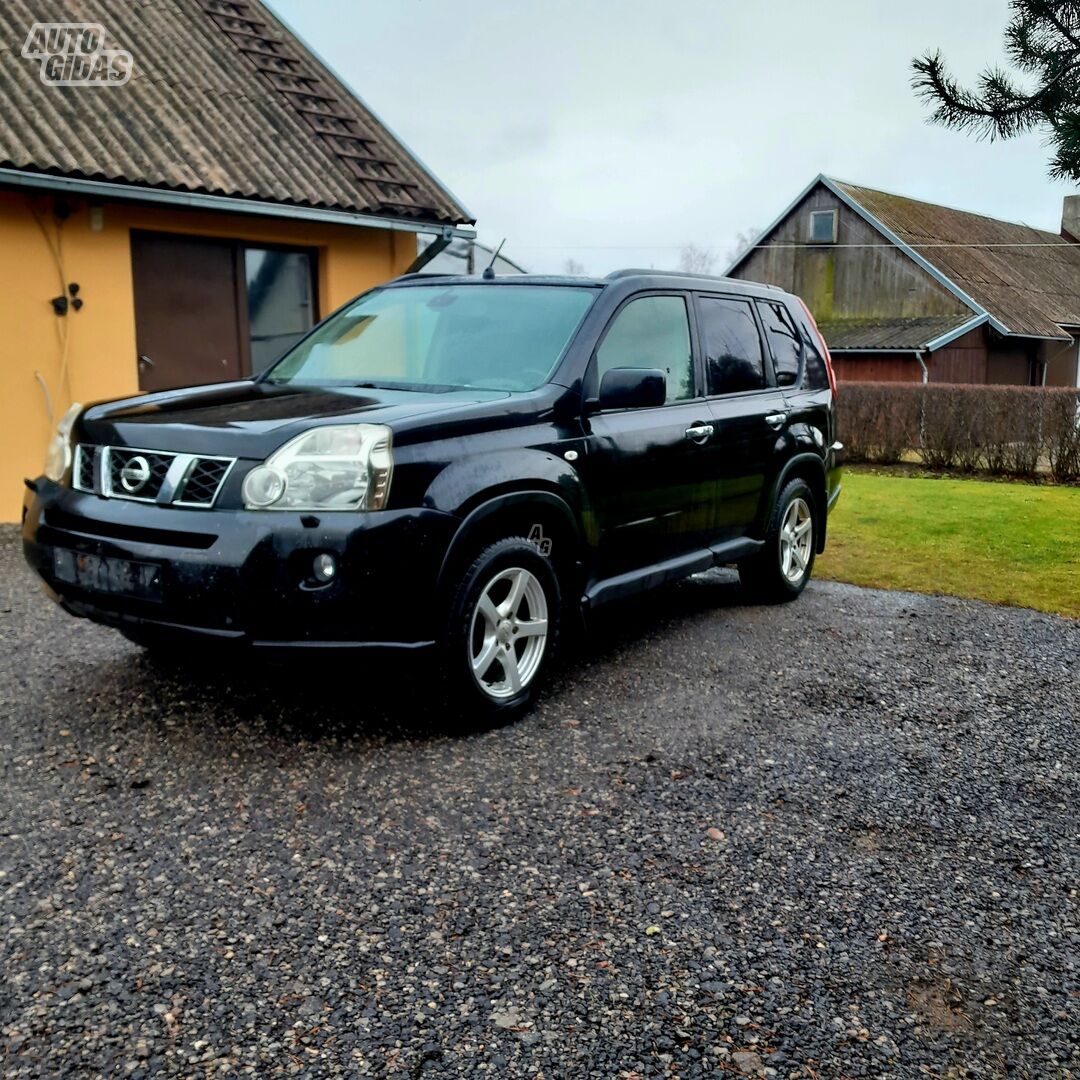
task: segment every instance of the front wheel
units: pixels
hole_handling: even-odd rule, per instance
[[[796,598],[805,587],[811,575],[815,557],[815,501],[809,485],[801,479],[795,479],[785,485],[774,507],[766,530],[764,547],[756,555],[738,564],[741,582],[747,593],[758,602],[782,602]]]
[[[507,718],[530,706],[553,660],[558,639],[561,610],[561,595],[558,578],[550,559],[525,537],[510,537],[496,541],[481,551],[466,571],[451,605],[442,652],[442,669],[454,703],[465,713],[473,712]]]

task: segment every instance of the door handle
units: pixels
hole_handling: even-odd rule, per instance
[[[138,362],[141,366],[153,368],[155,365],[152,359],[147,354],[143,354],[138,357]]]
[[[696,443],[701,444],[708,440],[714,434],[714,426],[711,424],[697,423],[685,430],[685,437]]]
[[[778,429],[786,423],[788,416],[786,413],[780,412],[766,415],[764,419],[767,424],[774,428]]]

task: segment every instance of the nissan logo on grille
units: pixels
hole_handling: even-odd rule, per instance
[[[142,489],[150,478],[151,474],[150,466],[146,458],[140,455],[136,455],[128,460],[121,469],[120,474],[121,484],[125,491],[133,494]]]

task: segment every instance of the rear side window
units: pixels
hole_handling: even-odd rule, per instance
[[[829,388],[829,378],[824,358],[812,335],[804,325],[801,330],[805,347],[805,362],[803,382],[803,388],[816,390]]]
[[[798,383],[803,347],[803,342],[790,313],[781,301],[758,301],[758,309],[772,353],[778,386],[793,386]]]
[[[656,368],[664,371],[667,379],[667,402],[685,400],[695,397],[693,365],[686,302],[682,296],[646,296],[631,301],[618,313],[597,350],[597,386],[607,371],[616,368]]]
[[[765,385],[764,362],[761,339],[750,303],[746,301],[715,297],[698,297],[698,309],[707,376],[708,394],[717,395],[762,389]]]

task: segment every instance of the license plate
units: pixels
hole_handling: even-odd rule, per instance
[[[155,564],[124,559],[100,556],[58,548],[54,552],[54,573],[58,580],[88,591],[130,597],[157,602],[161,601],[161,568]]]

